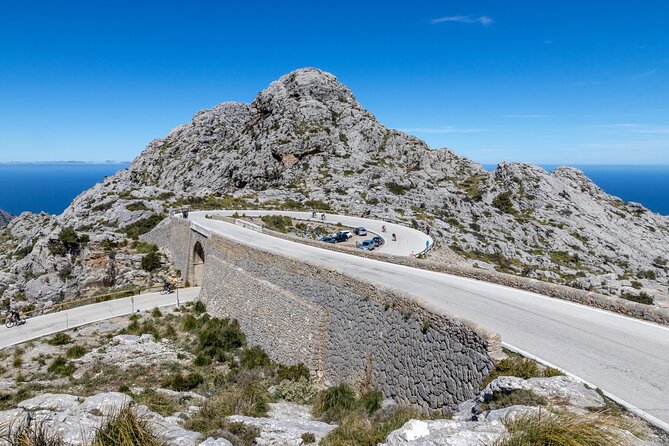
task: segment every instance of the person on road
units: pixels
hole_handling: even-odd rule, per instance
[[[312,218],[317,218],[317,213],[318,212],[314,211],[312,213]]]
[[[8,315],[7,317],[10,321],[15,322],[21,321],[20,320],[20,313],[15,309],[10,308],[8,311]]]
[[[186,207],[182,208],[182,216],[184,219],[188,219],[189,211],[190,210]]]
[[[392,235],[392,241],[397,241],[396,235],[394,232]]]
[[[170,293],[174,291],[174,286],[168,278],[165,278],[163,282],[163,292],[168,293]]]
[[[385,225],[382,225],[382,229],[381,227],[383,233],[384,233],[388,230],[387,229]]]

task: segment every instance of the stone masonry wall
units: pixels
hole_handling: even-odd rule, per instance
[[[200,297],[214,315],[237,318],[242,328],[260,345],[268,351],[278,347],[273,353],[275,359],[290,363],[302,357],[328,384],[349,383],[360,388],[371,386],[382,391],[385,396],[432,411],[454,409],[458,403],[473,396],[492,367],[491,350],[499,348],[499,338],[469,323],[453,319],[422,307],[412,298],[338,273],[241,245],[214,235],[210,240],[209,255],[218,261],[205,264],[206,281]],[[325,325],[313,316],[325,317]],[[290,354],[282,353],[286,347],[291,350]]]
[[[262,346],[275,360],[289,364],[302,362],[309,366],[319,380],[327,384],[349,383],[359,388],[372,386],[398,402],[417,405],[428,411],[440,412],[454,409],[461,402],[474,396],[493,365],[491,357],[500,352],[499,337],[475,325],[421,305],[416,298],[362,281],[338,272],[273,254],[214,235],[208,239],[190,229],[189,222],[173,217],[169,223],[169,232],[163,228],[149,236],[153,242],[169,248],[178,267],[183,271],[189,271],[189,258],[196,240],[201,241],[205,250],[204,281],[200,297],[212,315],[237,319],[248,337],[250,343]]]

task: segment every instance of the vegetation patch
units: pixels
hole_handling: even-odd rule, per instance
[[[556,413],[548,414],[537,412],[537,414],[522,415],[505,418],[503,422],[509,431],[509,436],[496,442],[494,446],[522,446],[535,445],[540,446],[544,445],[555,446],[598,446],[621,445],[627,444],[615,428],[618,427],[615,419],[609,416],[599,414],[579,415],[568,413]]]

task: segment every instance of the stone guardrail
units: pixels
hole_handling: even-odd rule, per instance
[[[237,218],[238,219],[234,219],[234,223],[238,226],[242,227],[261,233],[263,232],[263,227],[260,225]]]

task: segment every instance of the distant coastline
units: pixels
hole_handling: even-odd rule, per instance
[[[117,162],[82,162],[63,161],[59,162],[44,162],[0,163],[0,208],[15,215],[25,211],[37,212],[45,212],[51,214],[60,214],[79,194],[119,171],[128,167],[131,163]]]
[[[78,161],[54,161],[52,162],[0,162],[0,208],[17,215],[24,211],[39,212],[43,211],[52,214],[60,214],[76,196],[111,175],[129,166],[129,162],[108,161],[102,162]],[[573,165],[577,169],[581,170],[599,186],[608,193],[627,201],[639,202],[652,211],[669,216],[669,197],[665,193],[669,188],[669,166],[615,165]],[[556,164],[545,164],[539,166],[550,172],[560,166]],[[483,164],[487,170],[494,170],[498,164]]]
[[[609,194],[620,198],[628,202],[636,202],[640,203],[652,211],[669,217],[669,197],[666,193],[669,189],[669,165],[614,165],[592,164],[588,165],[550,164],[540,164],[539,166],[550,172],[561,166],[569,166],[580,170],[598,186]],[[498,164],[484,164],[485,169],[491,171],[496,168]]]

